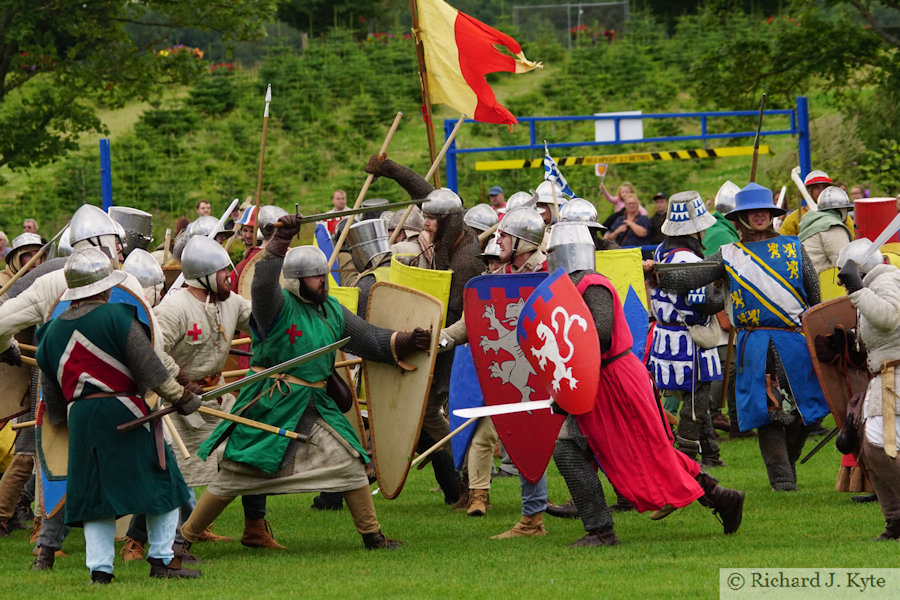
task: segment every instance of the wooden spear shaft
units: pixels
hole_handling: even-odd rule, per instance
[[[464,113],[459,119],[438,154],[433,161],[431,167],[423,179],[427,180],[432,177],[456,136],[458,131],[467,117]],[[400,220],[398,225],[390,236],[389,244],[394,244],[405,222],[411,213],[415,205],[410,205],[405,210]]]
[[[346,222],[336,243],[328,263],[329,271],[335,263],[338,254],[345,241],[355,217],[355,215],[350,215],[346,220]],[[379,156],[384,155],[391,140],[399,125],[403,113],[398,111],[378,153]],[[371,184],[374,180],[374,175],[369,174],[364,183],[354,204],[353,209],[359,209]]]
[[[411,22],[415,45],[422,100],[423,115],[425,123],[430,157],[433,163],[436,157],[436,148],[432,117],[430,96],[424,50],[419,33],[418,10],[416,0],[410,0]],[[441,188],[439,175],[436,171],[432,173],[435,188]]]
[[[267,138],[267,128],[269,117],[269,108],[271,100],[271,84],[268,84],[265,99],[265,104],[263,125],[261,145],[256,192],[256,210],[255,215],[259,215],[261,203],[261,193],[264,165],[264,161]],[[258,229],[258,218],[254,218],[254,222],[252,238],[255,242]]]
[[[478,417],[472,417],[451,432],[427,450],[421,454],[414,460],[411,461],[410,468],[412,468],[419,464],[429,456],[441,448],[446,442],[480,418]]]

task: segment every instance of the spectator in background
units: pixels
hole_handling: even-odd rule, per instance
[[[504,193],[502,187],[494,185],[488,192],[488,196],[491,207],[499,214],[506,211],[506,202]]]
[[[35,219],[31,218],[27,218],[23,223],[23,231],[26,233],[38,233],[38,225]]]
[[[656,212],[650,219],[651,225],[648,243],[656,245],[662,243],[665,238],[661,230],[661,228],[666,219],[667,213],[668,198],[665,194],[658,192],[653,196],[653,200]]]
[[[196,205],[196,212],[198,218],[204,216],[210,215],[211,211],[211,205],[209,201],[205,200],[199,200]]]
[[[648,237],[651,226],[650,219],[645,215],[640,214],[640,202],[634,194],[626,195],[623,215],[614,221],[609,231],[605,234],[604,239],[610,240],[622,247],[628,247],[641,246],[647,244]]]
[[[332,201],[333,207],[328,211],[329,213],[338,212],[345,210],[347,205],[346,196],[346,192],[342,189],[335,189],[332,195]],[[332,218],[324,221],[324,223],[329,233],[333,237],[341,218]]]
[[[0,253],[2,253],[2,258],[3,256],[4,260],[10,251],[9,240],[5,232],[0,231]]]
[[[856,201],[865,198],[866,194],[864,189],[861,185],[856,185],[851,188],[849,193],[851,200]]]
[[[612,203],[616,212],[621,211],[624,207],[626,197],[630,194],[637,196],[636,191],[633,185],[629,182],[623,182],[618,188],[615,196],[611,195],[605,187],[604,180],[601,180],[600,186],[600,191],[609,202]],[[646,209],[640,205],[639,210],[640,214],[647,215]]]

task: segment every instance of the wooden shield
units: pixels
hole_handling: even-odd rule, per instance
[[[39,477],[36,478],[36,490],[39,501],[40,509],[39,514],[44,518],[51,518],[57,515],[65,506],[66,480],[53,479],[49,478],[39,455],[38,454],[37,459]]]
[[[262,257],[265,252],[257,252],[245,266],[239,278],[236,292],[243,297],[251,301],[251,286],[255,272],[255,268],[258,262]],[[284,280],[283,274],[279,274],[279,281],[283,288]]]
[[[164,289],[163,293],[165,294],[171,287],[181,273],[180,263],[176,264],[161,266],[165,277]]]
[[[404,360],[415,366],[416,371],[405,371],[387,364],[364,362],[370,431],[372,441],[375,469],[382,495],[390,499],[396,498],[404,485],[424,417],[425,408],[431,383],[444,311],[442,303],[430,295],[394,283],[378,282],[370,289],[367,321],[377,326],[398,331],[407,331],[420,327],[432,330],[432,345],[429,353],[416,352]]]
[[[846,375],[842,367],[821,362],[817,356],[815,345],[816,336],[827,336],[833,334],[837,326],[842,326],[848,331],[857,329],[857,313],[848,296],[842,296],[817,305],[809,309],[802,316],[802,330],[807,343],[814,368],[830,410],[838,427],[842,426],[850,397],[858,393],[864,393],[868,385],[868,371],[865,365],[860,369],[846,364]]]

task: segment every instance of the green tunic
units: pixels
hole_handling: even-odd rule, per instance
[[[317,306],[301,302],[286,290],[282,290],[283,306],[271,329],[263,340],[252,332],[253,366],[268,368],[341,339],[344,329],[343,311],[337,300],[329,296],[324,304]],[[242,389],[231,412],[284,429],[294,431],[312,397],[319,415],[359,452],[364,461],[369,461],[352,427],[324,389],[266,379],[252,384]],[[200,447],[198,455],[205,460],[227,437],[224,459],[251,465],[271,475],[277,471],[290,441],[286,438],[242,425],[223,421]],[[325,380],[332,372],[336,353],[333,352],[289,369],[286,373],[307,382],[313,383]],[[253,405],[244,410],[255,399]]]
[[[69,452],[66,497],[66,524],[77,526],[88,520],[130,514],[163,514],[188,501],[189,493],[170,449],[165,445],[166,470],[160,469],[154,436],[148,425],[120,434],[115,427],[148,412],[148,407],[136,392],[137,386],[129,366],[124,363],[125,345],[132,322],[136,320],[136,308],[127,304],[101,304],[85,315],[74,319],[56,318],[37,329],[38,349],[35,356],[44,374],[53,374],[61,392],[66,401],[73,402],[68,414]],[[123,393],[115,397],[85,398],[92,394]]]

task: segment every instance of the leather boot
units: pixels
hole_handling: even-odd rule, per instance
[[[547,532],[543,523],[543,513],[536,513],[538,514],[527,516],[523,515],[517,523],[509,530],[500,534],[491,537],[491,539],[507,539],[517,537],[544,536]]]
[[[190,545],[183,542],[174,542],[172,547],[175,557],[179,558],[183,564],[199,564],[202,562],[200,558],[190,552]]]
[[[572,547],[593,547],[618,545],[620,541],[615,534],[612,528],[602,530],[592,531],[583,537],[568,546]]]
[[[101,571],[91,571],[91,581],[90,585],[103,585],[111,583],[114,578],[114,575]]]
[[[398,548],[404,542],[387,538],[380,530],[376,532],[362,534],[362,538],[366,549],[371,550],[382,549],[393,550]]]
[[[895,541],[900,539],[900,519],[886,520],[886,530],[874,541]]]
[[[127,537],[121,552],[123,560],[127,562],[138,560],[142,560],[144,557],[144,542],[133,539],[134,538]]]
[[[11,532],[15,530],[14,526],[11,519],[2,519],[0,522],[0,538],[7,537],[9,536]]]
[[[52,569],[55,561],[56,549],[46,546],[41,546],[38,550],[37,558],[32,562],[31,569],[33,571],[48,570]]]
[[[277,549],[282,550],[287,548],[279,543],[273,537],[270,526],[267,520],[263,519],[245,519],[245,526],[243,534],[240,541],[241,544],[248,547],[259,548]]]
[[[545,512],[549,515],[559,518],[574,519],[579,517],[578,511],[572,498],[569,498],[566,502],[561,505],[556,505],[548,502]]]
[[[171,560],[167,566],[161,559],[155,558],[148,558],[147,560],[150,565],[149,577],[153,578],[170,578],[193,579],[200,577],[202,571],[184,568],[179,557],[175,556]]]
[[[713,513],[723,525],[724,534],[729,535],[736,532],[740,526],[742,519],[742,512],[745,495],[744,491],[723,488],[716,479],[705,473],[701,472],[696,478],[705,492],[699,500],[701,504],[713,509]]]
[[[616,503],[609,507],[610,512],[627,512],[635,510],[634,506],[628,500],[628,499],[622,496],[617,493],[617,499]]]
[[[469,489],[463,493],[457,501],[452,507],[453,510],[456,511],[468,510],[471,501],[472,495],[473,490]]]
[[[489,496],[489,491],[481,489],[468,490],[471,495],[471,500],[466,514],[471,517],[479,517],[485,515],[490,505]]]
[[[666,517],[676,510],[675,506],[671,504],[667,504],[662,507],[654,511],[651,515],[651,520],[660,520]]]

